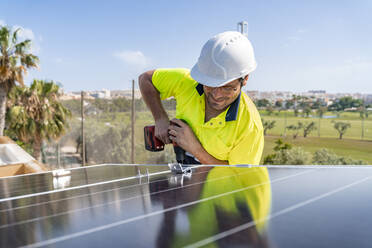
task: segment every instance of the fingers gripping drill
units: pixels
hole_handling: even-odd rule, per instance
[[[144,126],[144,134],[145,146],[146,150],[154,152],[156,152],[164,150],[164,144],[162,141],[155,137],[155,127],[154,125]],[[183,163],[185,159],[185,150],[180,147],[177,143],[173,141],[172,143],[173,145],[174,151],[176,155],[176,159],[178,163],[183,164]],[[171,121],[170,125],[180,126],[174,122]],[[186,123],[183,119],[182,121]]]
[[[176,159],[178,163],[183,164],[185,159],[185,150],[179,146],[178,145],[175,141],[172,141],[173,146],[175,154],[176,154]],[[174,125],[179,127],[179,125],[171,121],[171,125]],[[184,120],[181,119],[181,120],[187,124]]]

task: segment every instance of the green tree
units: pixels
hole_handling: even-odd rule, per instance
[[[110,101],[109,103],[109,100],[100,98],[95,98],[92,102],[92,106],[99,110],[103,112],[110,112],[110,108],[111,106],[109,105],[112,105]]]
[[[292,148],[292,145],[290,143],[286,143],[281,140],[283,139],[279,139],[275,141],[276,146],[273,148],[275,152],[276,151],[288,150]]]
[[[319,107],[316,111],[318,117],[321,118],[322,118],[324,114],[327,110],[327,108],[325,107]]]
[[[262,123],[264,128],[264,134],[265,136],[267,134],[267,130],[269,130],[275,127],[276,120],[275,122],[275,120],[269,121],[271,120],[267,121],[264,121],[266,120],[262,119]]]
[[[128,163],[130,160],[130,148],[131,150],[130,141],[130,127],[117,128],[119,127],[110,127],[106,132],[96,135],[87,135],[86,146],[87,162],[91,164],[104,163]]]
[[[315,122],[310,122],[312,123],[305,123],[303,126],[302,124],[303,131],[303,135],[305,139],[312,131],[318,129],[315,126]]]
[[[339,122],[332,121],[333,125],[334,123],[334,127],[339,133],[339,139],[342,139],[343,135],[346,133],[347,129],[351,127],[351,124],[349,123],[339,121]]]
[[[299,165],[310,164],[311,162],[311,157],[310,153],[306,152],[302,148],[298,147],[292,148],[292,144],[285,143],[280,139],[279,139],[275,142],[276,146],[274,148],[275,153],[267,155],[264,159],[264,164],[283,165]]]
[[[127,112],[131,110],[131,101],[123,97],[118,98],[114,99],[112,101],[113,106],[115,106],[115,112]]]
[[[283,101],[281,100],[277,100],[275,103],[275,107],[280,110],[282,109],[283,105]]]
[[[73,99],[69,100],[64,100],[60,102],[66,107],[66,108],[70,110],[73,115],[80,115],[81,111],[81,100]]]
[[[273,114],[274,110],[274,108],[270,105],[269,104],[266,108],[267,115],[270,116]]]
[[[303,109],[303,116],[305,117],[309,117],[312,110],[311,109],[309,106],[305,106]]]
[[[304,165],[311,164],[311,153],[307,152],[300,147],[296,147],[294,148],[289,150],[285,150],[278,153],[276,157],[275,156],[274,164],[279,165]]]
[[[296,107],[294,110],[294,115],[296,118],[299,114],[299,111]]]
[[[305,109],[306,107],[310,107],[309,98],[305,96],[298,96],[298,100],[301,100],[299,104],[299,106],[301,109]]]
[[[286,150],[288,150],[292,149],[292,145],[288,143],[284,143],[282,139],[277,139],[275,142],[276,146],[272,149],[276,152],[275,153],[267,155],[264,159],[264,164],[275,164],[277,154]]]
[[[366,164],[366,162],[362,160],[355,160],[350,158],[346,158],[341,156],[339,156],[332,152],[327,149],[323,148],[324,149],[317,150],[314,154],[312,163],[318,165],[361,165]]]
[[[318,108],[323,107],[325,106],[325,102],[321,99],[315,99],[317,100],[313,101],[311,108],[314,109],[320,109]]]
[[[85,151],[86,160],[88,164],[111,163],[129,163],[130,161],[131,148],[130,127],[127,123],[120,123],[120,125],[102,125],[102,123],[94,121],[92,122],[87,121],[86,125]],[[80,129],[76,129],[73,135],[69,134],[70,138],[75,138],[77,151],[81,156],[82,152],[82,141],[80,133]],[[142,149],[138,145],[136,143],[136,149]]]
[[[27,40],[21,41],[18,40],[18,33],[20,29],[13,31],[8,27],[4,26],[0,26],[0,135],[2,137],[5,126],[6,108],[7,96],[10,90],[15,86],[17,81],[22,87],[24,84],[23,80],[23,76],[27,71],[27,69],[33,68],[37,68],[39,62],[38,57],[30,53],[31,44],[31,40]]]
[[[14,131],[14,132],[21,141],[26,142],[31,142],[33,146],[33,156],[40,161],[41,148],[43,140],[57,139],[64,134],[68,126],[67,119],[71,114],[69,110],[65,108],[59,100],[59,86],[52,82],[48,82],[41,80],[34,80],[30,87],[22,87],[16,86],[9,92],[8,111],[6,116],[8,128]]]
[[[256,102],[256,106],[259,107],[266,107],[271,104],[270,103],[267,99],[266,99],[258,99]]]
[[[298,135],[300,130],[303,128],[303,124],[302,122],[298,122],[297,125],[293,125],[293,124],[286,127],[289,130],[293,131],[293,139],[296,139]]]
[[[285,109],[290,109],[293,105],[294,107],[294,101],[290,100],[287,100],[285,103],[285,107],[284,105]]]
[[[342,111],[346,108],[350,108],[354,107],[357,108],[363,105],[363,100],[361,99],[354,99],[351,97],[344,97],[337,99],[334,103],[329,106],[329,110],[334,111]]]
[[[293,102],[293,106],[295,111],[294,111],[295,113],[296,118],[298,114],[298,102],[301,98],[301,96],[293,95],[292,94],[292,98],[291,101]]]

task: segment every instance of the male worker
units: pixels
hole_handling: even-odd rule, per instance
[[[250,42],[245,36],[238,32],[228,31],[219,34],[209,39],[203,47],[198,61],[191,70],[185,69],[157,69],[143,73],[139,78],[139,84],[143,99],[152,113],[155,121],[155,136],[165,143],[175,142],[186,151],[185,163],[218,164],[252,164],[257,165],[260,161],[264,144],[263,130],[259,114],[255,106],[249,98],[241,89],[247,82],[248,76],[256,67],[254,52]],[[169,118],[161,103],[161,99],[165,99],[174,96],[177,102],[176,113],[176,119],[172,120],[170,125]]]

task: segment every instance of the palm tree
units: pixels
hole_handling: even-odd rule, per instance
[[[294,104],[294,113],[297,118],[298,112],[298,107],[297,109],[298,101],[299,100],[301,99],[301,96],[298,96],[294,94],[292,96],[292,100]]]
[[[67,118],[71,116],[71,112],[59,102],[59,86],[52,81],[50,82],[46,82],[42,80],[34,80],[30,87],[23,87],[15,86],[9,93],[8,105],[9,109],[7,113],[7,124],[8,128],[15,132],[20,141],[31,142],[33,147],[33,156],[40,161],[41,147],[43,140],[57,139],[64,134],[67,127],[68,127]]]
[[[2,136],[4,131],[6,110],[7,95],[11,89],[15,86],[17,81],[21,86],[24,86],[23,75],[27,73],[27,69],[33,68],[37,68],[39,61],[38,57],[34,55],[29,52],[31,45],[31,40],[28,39],[20,42],[18,42],[18,33],[20,29],[13,31],[9,28],[5,26],[0,26],[0,136]]]

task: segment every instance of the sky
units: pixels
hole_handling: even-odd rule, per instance
[[[0,25],[6,25],[13,28],[22,27],[21,39],[29,38],[33,41],[32,50],[40,59],[40,70],[30,70],[25,81],[29,83],[34,79],[52,80],[61,84],[65,91],[96,90],[106,89],[113,90],[130,89],[132,79],[137,80],[139,73],[156,68],[190,68],[196,63],[203,45],[208,39],[221,32],[237,29],[237,22],[248,21],[248,37],[253,45],[258,66],[249,78],[246,90],[305,92],[311,90],[325,90],[331,93],[372,93],[372,0],[350,1],[346,0],[310,1],[269,1],[233,0],[227,1],[213,0],[161,1],[139,0],[135,1],[115,0],[98,1],[94,0],[32,0],[0,0]]]

